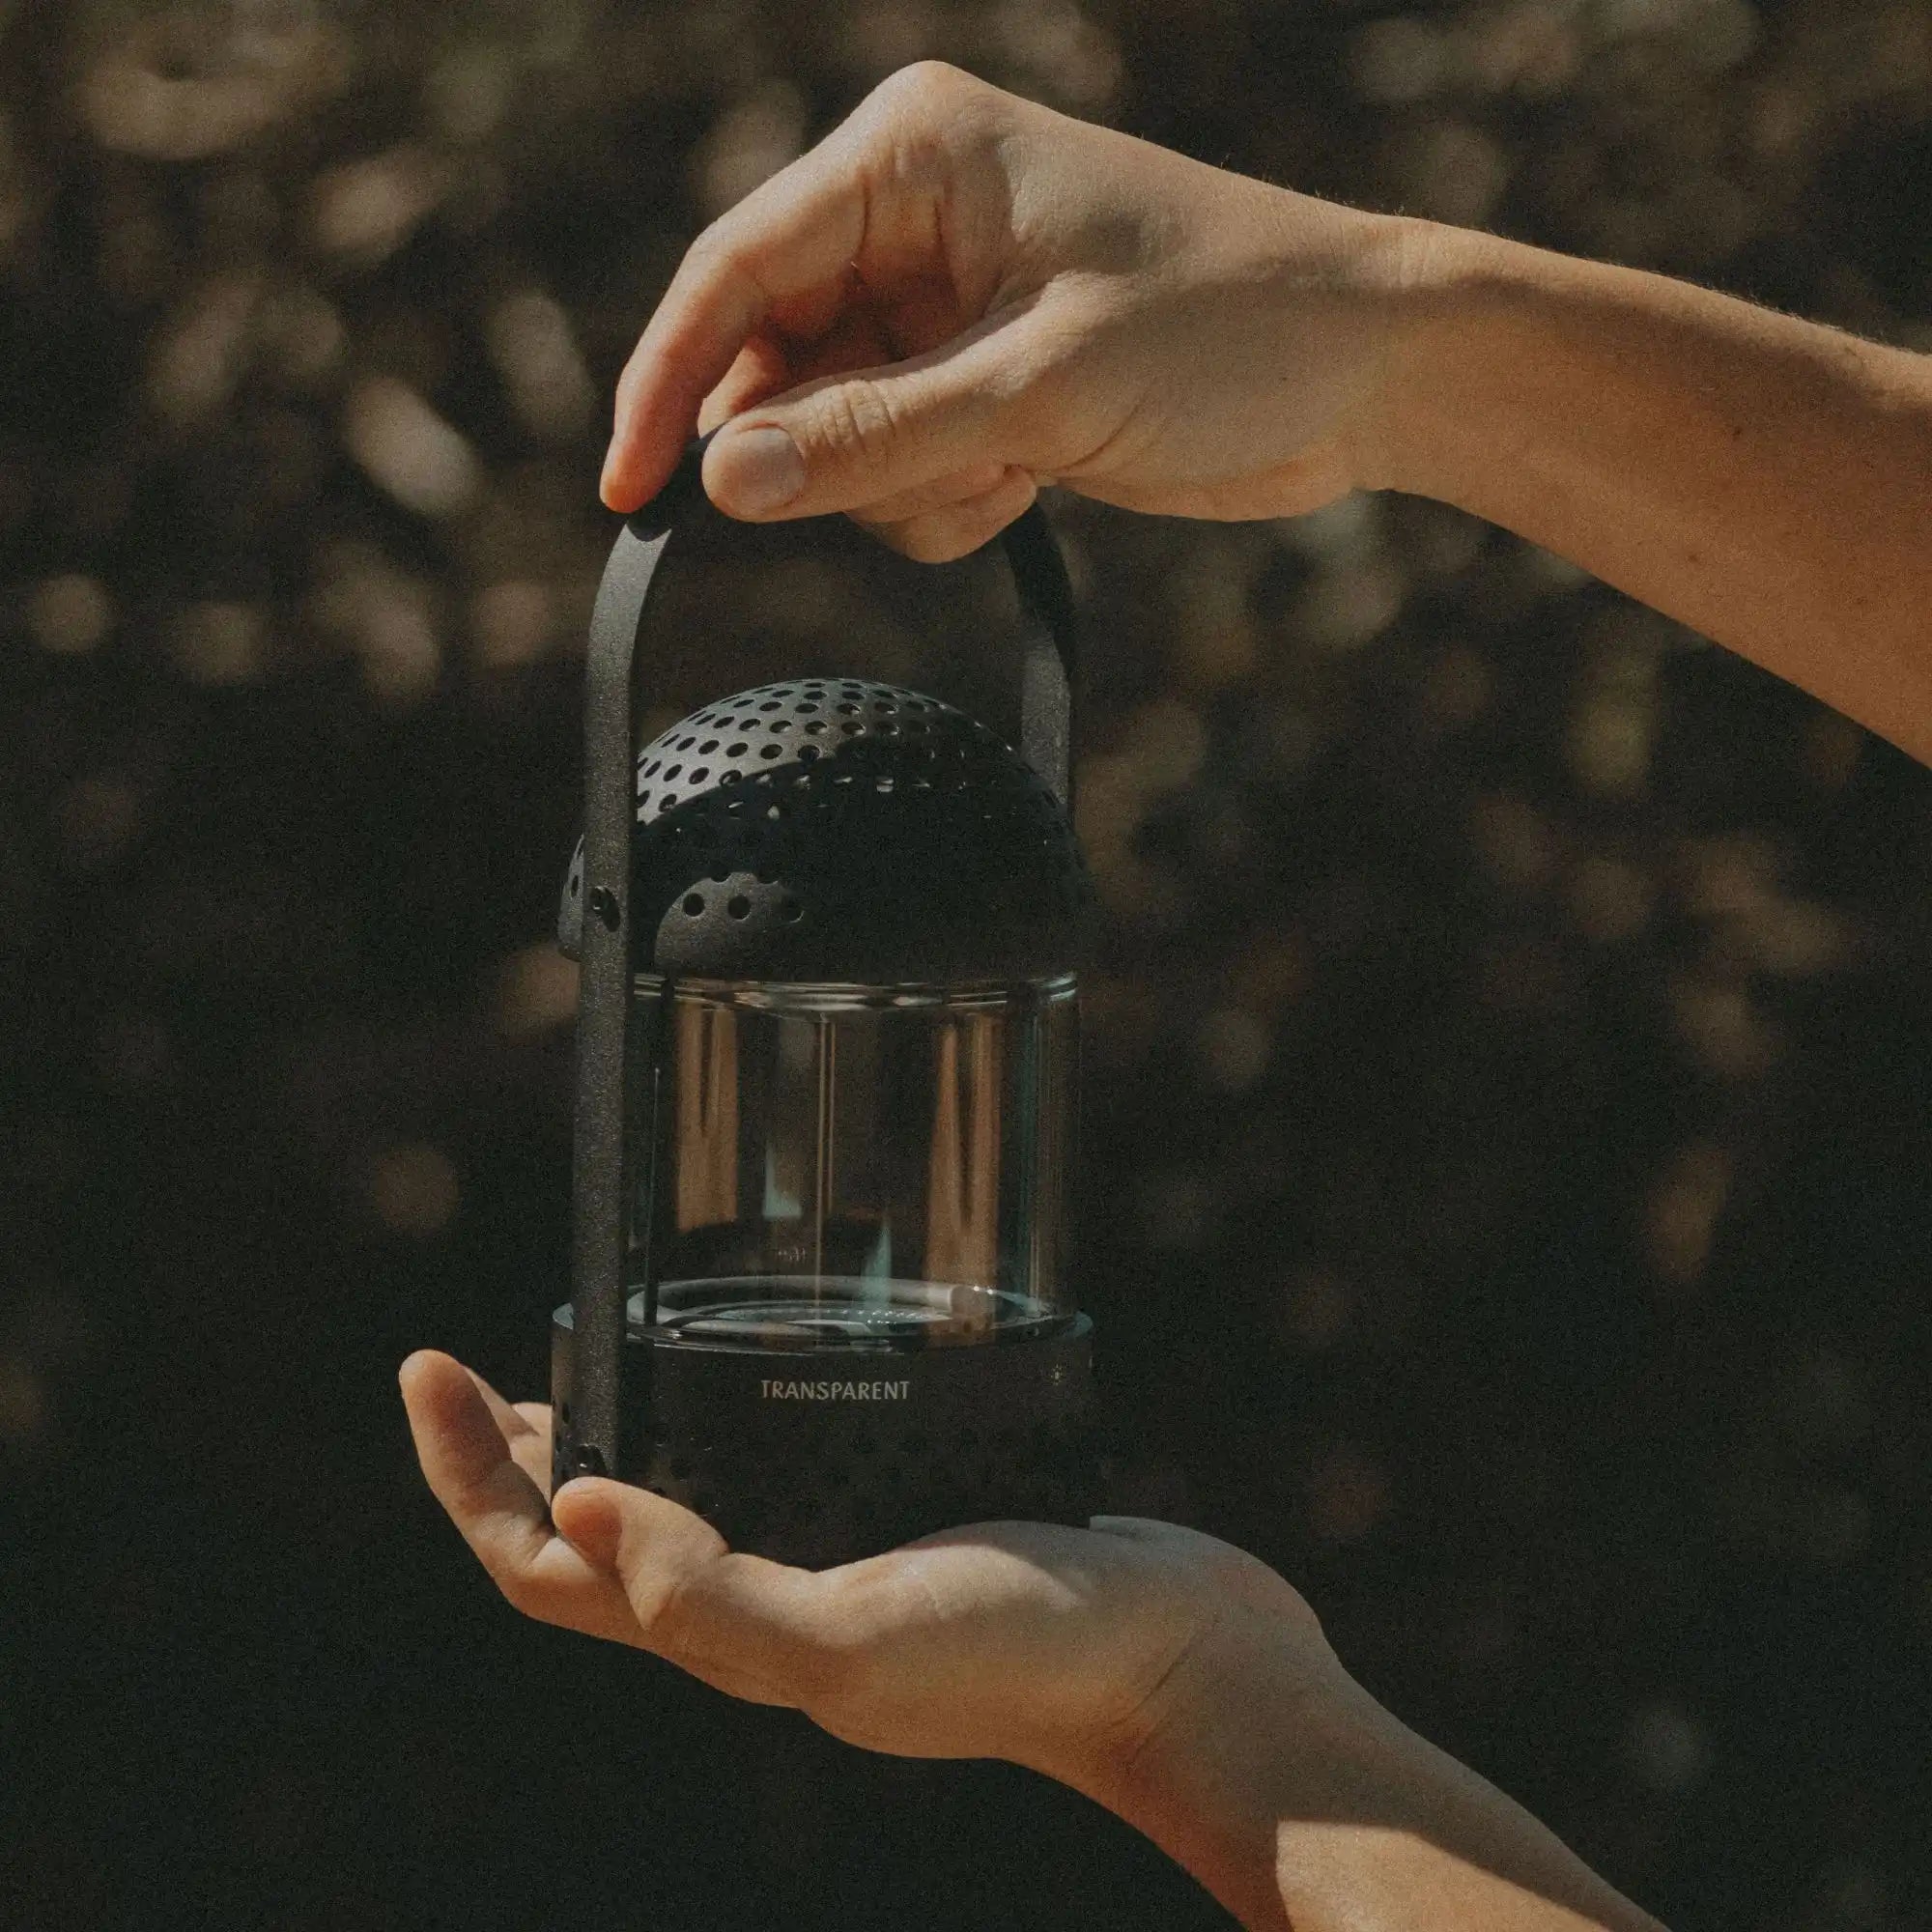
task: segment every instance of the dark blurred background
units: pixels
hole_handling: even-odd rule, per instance
[[[6,1233],[0,1325],[0,1915],[10,1926],[1198,1927],[1228,1922],[1151,1848],[1077,1799],[998,1766],[927,1771],[862,1757],[626,1655],[521,1622],[494,1596],[418,1484],[392,1384],[398,1358],[432,1342],[535,1394],[564,1267],[571,972],[546,936],[574,829],[581,636],[611,526],[592,495],[612,377],[689,238],[906,60],[940,54],[1029,95],[1280,182],[1682,273],[1895,341],[1932,349],[1932,12],[1919,0],[246,0],[189,7],[19,0],[0,6],[0,1085]],[[1058,504],[1092,626],[1082,821],[1110,928],[1088,997],[1090,1207],[1083,1280],[1123,1435],[1121,1506],[1197,1523],[1260,1551],[1306,1590],[1354,1670],[1407,1719],[1499,1781],[1674,1927],[1852,1932],[1932,1925],[1932,1413],[1931,781],[1892,750],[1558,561],[1435,504],[1388,497],[1289,523],[1206,527]],[[796,666],[895,669],[911,645],[862,579],[805,545],[687,600],[696,699]]]

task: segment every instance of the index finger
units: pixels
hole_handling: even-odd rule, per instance
[[[588,1567],[568,1544],[553,1534],[541,1488],[516,1462],[479,1378],[447,1355],[421,1350],[403,1365],[400,1380],[418,1458],[431,1490],[507,1601],[527,1615],[595,1635],[635,1643],[638,1632],[626,1598],[612,1580]]]
[[[785,332],[812,338],[830,327],[852,291],[857,264],[896,272],[907,261],[942,253],[941,180],[965,102],[980,96],[981,84],[938,63],[921,63],[887,79],[833,133],[762,185],[702,233],[691,246],[621,374],[600,493],[610,508],[629,512],[648,500],[668,479],[696,426],[700,406],[754,333],[769,324]]]
[[[742,348],[768,322],[779,318],[803,334],[830,325],[848,289],[850,266],[864,240],[867,195],[857,168],[845,145],[829,142],[795,161],[704,232],[687,253],[618,380],[612,437],[599,487],[607,506],[627,513],[651,498],[666,481],[694,431],[703,399],[730,369]]]

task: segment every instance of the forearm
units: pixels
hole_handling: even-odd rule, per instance
[[[1085,1788],[1169,1852],[1253,1932],[1660,1932],[1656,1922],[1597,1877],[1542,1825],[1485,1781],[1418,1738],[1347,1679],[1317,1692],[1292,1688],[1270,1696],[1267,1659],[1257,1655],[1244,1669],[1217,1663],[1215,1676],[1127,1764]]]
[[[1569,558],[1629,594],[1787,678],[1922,758],[1932,758],[1932,358],[1880,346],[1663,277],[1568,258],[1490,238],[1432,228],[1421,232],[1414,277],[1417,320],[1401,334],[1390,378],[1378,481],[1453,502]]]

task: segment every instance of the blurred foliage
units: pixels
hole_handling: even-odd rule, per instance
[[[15,0],[0,8],[0,968],[11,1289],[0,1314],[0,1606],[21,1924],[554,1924],[575,1914],[658,1926],[1223,1923],[1136,1839],[1017,1776],[863,1763],[599,1651],[519,1625],[486,1594],[413,1483],[388,1377],[405,1348],[435,1340],[530,1389],[562,1269],[572,974],[545,934],[573,827],[580,639],[611,529],[591,492],[613,375],[690,237],[908,59],[939,54],[1032,96],[1276,181],[1664,270],[1932,350],[1932,14],[1920,0],[242,0],[190,7]],[[1208,528],[1058,504],[1091,620],[1082,817],[1111,929],[1088,1000],[1091,1227],[1085,1280],[1123,1429],[1122,1507],[1189,1519],[1259,1549],[1305,1586],[1366,1681],[1677,1925],[1850,1932],[1932,1923],[1925,1861],[1932,1672],[1928,1242],[1932,797],[1923,775],[1849,724],[1544,555],[1437,504],[1387,497],[1287,524]],[[803,552],[695,598],[688,696],[892,642],[860,585]]]

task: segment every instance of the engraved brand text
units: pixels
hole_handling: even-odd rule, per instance
[[[910,1379],[827,1380],[801,1380],[762,1378],[761,1393],[767,1399],[804,1401],[903,1401],[909,1396]]]

